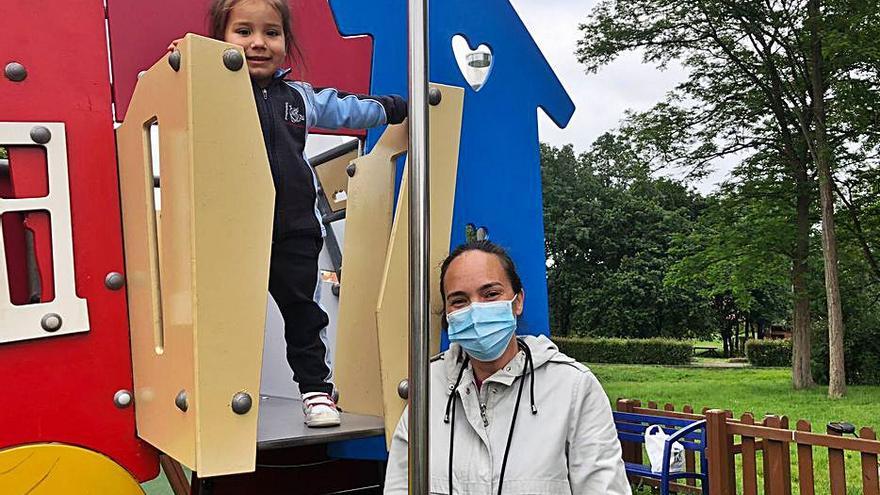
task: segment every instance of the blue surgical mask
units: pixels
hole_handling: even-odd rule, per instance
[[[448,335],[450,343],[458,343],[471,357],[480,361],[492,361],[499,358],[503,354],[515,332],[517,325],[516,318],[513,313],[512,304],[516,299],[516,295],[511,301],[475,302],[465,308],[447,314],[448,330]]]

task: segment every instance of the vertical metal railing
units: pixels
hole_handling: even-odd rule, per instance
[[[429,493],[429,455],[428,434],[429,378],[428,374],[429,324],[430,309],[429,304],[429,232],[428,93],[428,0],[409,0],[409,93],[410,97],[408,174],[409,194],[409,288],[410,298],[409,395],[409,493],[422,495]]]

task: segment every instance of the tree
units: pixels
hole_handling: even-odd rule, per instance
[[[708,304],[696,291],[669,286],[663,282],[674,260],[668,253],[673,236],[687,232],[702,207],[702,198],[679,183],[668,179],[653,178],[648,167],[637,159],[615,134],[607,134],[598,140],[588,153],[576,157],[570,146],[559,148],[542,146],[545,228],[548,262],[548,283],[552,332],[558,335],[571,333],[623,337],[671,337],[704,336],[713,330]]]
[[[808,141],[818,170],[822,221],[822,233],[826,295],[828,310],[829,351],[830,362],[829,397],[839,398],[845,395],[846,387],[843,333],[844,329],[838,275],[838,264],[837,243],[834,221],[834,207],[833,178],[831,168],[831,150],[828,142],[826,128],[826,76],[824,58],[822,51],[822,14],[820,10],[820,0],[809,0],[807,9],[810,39],[809,65],[812,96],[812,118],[814,122],[813,139]]]
[[[755,170],[747,167],[755,158],[738,167],[734,174],[740,178],[727,184],[707,199],[708,205],[689,234],[675,238],[671,249],[672,257],[677,260],[667,274],[666,283],[675,287],[692,288],[710,301],[718,322],[726,355],[735,347],[731,343],[736,325],[741,318],[747,323],[757,322],[759,326],[786,321],[788,316],[784,303],[790,290],[789,272],[786,268],[793,246],[793,226],[790,219],[794,212],[794,206],[778,200],[789,195],[785,189],[787,184],[768,177],[742,177],[754,174]]]
[[[822,128],[827,122],[817,119],[823,115],[824,93],[816,81],[831,87],[848,87],[844,82],[854,78],[843,64],[828,66],[818,63],[827,59],[816,55],[816,41],[827,34],[823,31],[809,32],[812,0],[741,0],[605,0],[595,7],[589,21],[580,28],[585,32],[577,53],[589,71],[594,71],[626,50],[643,49],[645,61],[662,66],[677,60],[689,71],[689,77],[663,102],[634,122],[660,122],[664,132],[640,133],[651,138],[644,150],[671,164],[687,165],[697,172],[717,157],[743,151],[777,154],[776,161],[786,164],[788,182],[793,183],[795,240],[791,255],[793,298],[793,384],[797,389],[811,384],[809,369],[810,338],[807,269],[814,167],[818,164],[825,184],[833,188],[830,158],[836,150],[857,144],[860,137],[844,131],[851,120],[857,120],[865,114],[849,116],[835,107],[835,129]],[[828,234],[833,234],[833,204],[824,189],[823,227]],[[833,257],[834,235],[825,236],[823,253]],[[832,273],[836,264],[828,258],[826,265]],[[860,10],[876,12],[877,5]],[[839,25],[847,25],[840,17],[834,18]],[[827,289],[834,294],[834,284],[829,282]],[[653,130],[657,125],[651,123],[645,128]]]

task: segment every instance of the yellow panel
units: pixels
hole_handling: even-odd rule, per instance
[[[349,412],[381,416],[383,412],[375,311],[391,229],[395,173],[395,159],[406,150],[408,137],[406,124],[388,127],[370,154],[354,160],[355,174],[348,182],[345,240],[344,244],[335,361],[335,382],[340,391],[340,407]]]
[[[347,199],[341,199],[337,200],[337,195],[343,192],[343,197],[347,196],[349,178],[346,169],[351,162],[358,157],[358,150],[352,150],[352,151],[315,167],[316,172],[328,203],[333,212],[339,211],[347,208]]]
[[[406,403],[397,393],[398,384],[408,376],[409,307],[407,303],[409,286],[408,249],[408,199],[406,174],[405,173],[390,240],[390,248],[385,266],[385,276],[379,298],[377,316],[383,403],[386,428],[386,439],[389,445],[392,434]],[[430,202],[430,267],[438,267],[448,254],[455,193],[464,91],[457,87],[432,85],[442,90],[442,101],[437,107],[430,107],[429,138],[430,168],[429,172]],[[439,349],[440,315],[443,306],[439,291],[439,269],[432,269],[430,282],[431,324],[431,348],[433,353]]]
[[[60,444],[34,444],[25,446],[0,450],[0,493],[11,495],[85,495],[102,494],[125,495],[144,495],[137,481],[123,468],[110,459],[95,452],[77,447]]]
[[[223,52],[235,46],[189,34],[180,45],[181,65],[175,72],[164,57],[139,79],[125,122],[118,130],[119,161],[138,435],[204,477],[254,470],[260,375],[274,199],[274,190],[247,70],[230,71],[222,61]],[[161,170],[161,217],[156,221],[148,146],[149,123],[158,120]],[[240,391],[251,395],[253,407],[241,416],[231,410],[232,397]],[[186,391],[188,409],[184,413],[174,405],[179,391]]]

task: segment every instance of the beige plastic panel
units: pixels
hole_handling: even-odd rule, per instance
[[[352,150],[352,151],[318,166],[315,169],[326,198],[330,207],[333,212],[339,211],[347,208],[347,199],[349,183],[349,178],[346,171],[348,166],[354,159],[358,158],[358,150]]]
[[[357,160],[357,173],[349,182],[349,188],[338,330],[335,377],[340,390],[341,407],[351,412],[384,416],[389,439],[406,403],[397,394],[397,386],[408,374],[408,222],[406,189],[404,180],[392,227],[391,216],[394,169],[391,158],[406,146],[406,136],[388,136],[397,129],[391,127],[370,154]],[[448,253],[454,201],[464,90],[456,87],[437,85],[443,95],[440,105],[430,108],[430,131],[431,265],[438,266]],[[439,271],[432,274],[432,313],[437,314],[442,306],[439,296]],[[432,350],[439,348],[439,317],[432,316]],[[390,146],[391,142],[401,142],[400,147]],[[378,165],[363,166],[364,162]]]
[[[125,122],[118,130],[119,164],[134,375],[137,428],[139,436],[203,476],[254,471],[260,377],[274,198],[274,190],[247,70],[229,71],[222,62],[223,52],[234,46],[189,34],[179,46],[182,61],[176,73],[164,57],[139,79]],[[161,173],[161,215],[155,215],[150,161],[149,124],[158,120]],[[231,410],[232,397],[242,391],[253,398],[253,408],[240,416]],[[175,407],[175,397],[185,390],[189,409],[184,412]]]
[[[409,252],[408,247],[409,227],[407,177],[405,173],[391,235],[390,247],[385,265],[385,277],[379,297],[377,312],[378,334],[386,440],[390,447],[391,436],[406,404],[398,395],[398,384],[408,377],[409,321],[408,293],[409,289]],[[439,289],[439,267],[449,252],[457,173],[464,92],[462,88],[434,85],[442,90],[442,101],[437,107],[430,107],[429,138],[430,168],[429,172],[430,216],[430,266],[435,268],[430,271],[431,334],[430,339],[431,355],[439,350],[440,314],[443,307]]]
[[[340,391],[340,406],[347,411],[378,416],[383,414],[376,320],[376,310],[391,233],[396,160],[407,148],[408,137],[406,124],[388,127],[370,153],[353,161],[355,175],[348,180],[348,195],[338,318],[335,361],[335,383]]]

